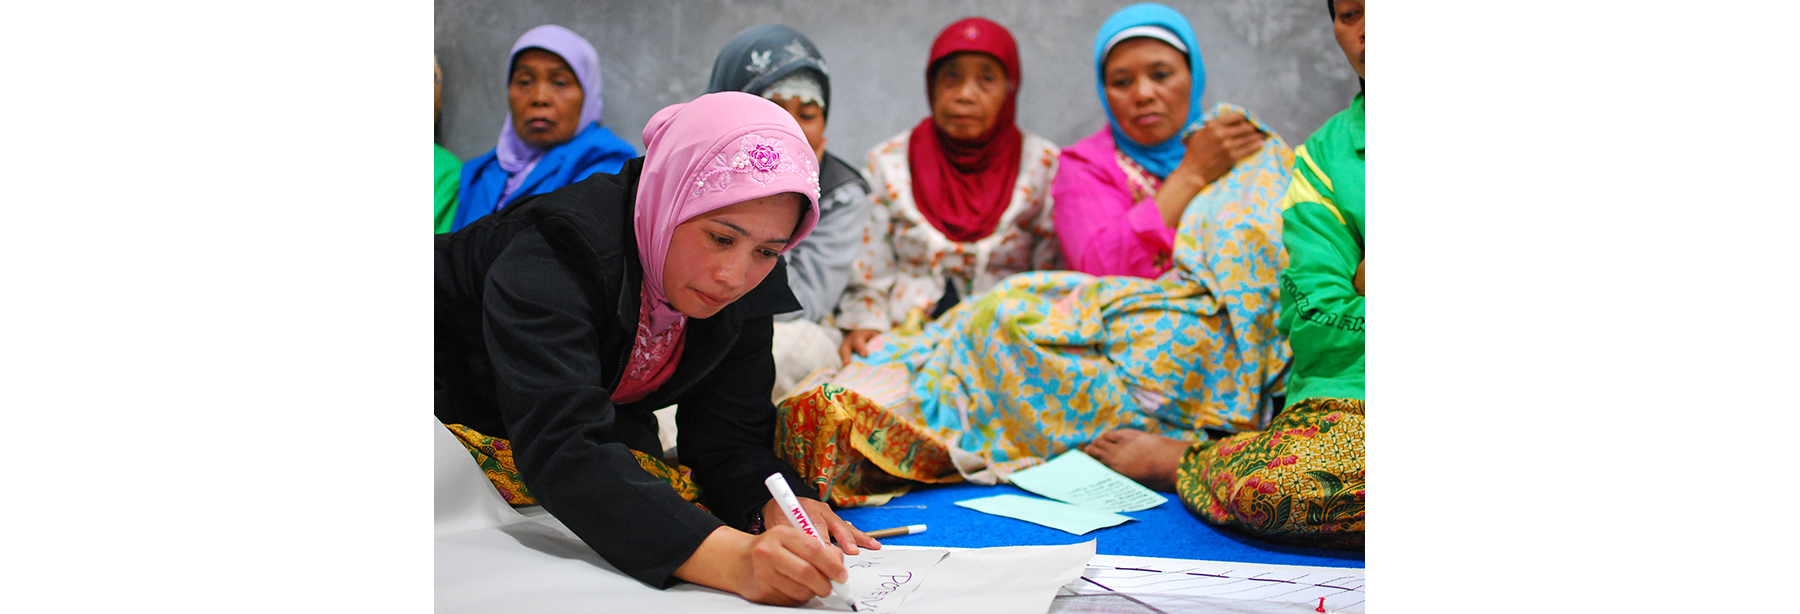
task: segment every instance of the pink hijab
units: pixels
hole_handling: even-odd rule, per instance
[[[646,153],[635,200],[634,227],[643,274],[639,330],[624,377],[612,396],[615,403],[641,400],[665,381],[678,361],[686,317],[669,305],[663,287],[663,273],[675,227],[699,215],[741,202],[786,192],[802,193],[809,204],[784,252],[794,247],[815,228],[818,218],[818,163],[803,133],[789,112],[767,99],[739,92],[721,92],[701,96],[691,102],[668,106],[652,116],[643,133]]]

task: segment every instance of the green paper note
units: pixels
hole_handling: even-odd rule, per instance
[[[1080,535],[1096,529],[1114,526],[1133,519],[1122,515],[1048,500],[1007,494],[955,502],[957,505],[986,513],[1018,519]]]
[[[1072,450],[1042,465],[1014,473],[1009,477],[1013,484],[1033,493],[1075,505],[1113,512],[1130,512],[1150,509],[1167,502],[1167,498],[1112,470],[1079,450]]]

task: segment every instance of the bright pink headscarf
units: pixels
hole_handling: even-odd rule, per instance
[[[786,192],[802,193],[809,204],[783,253],[813,231],[818,219],[818,162],[805,136],[790,113],[767,99],[740,92],[721,92],[701,96],[691,102],[668,106],[652,116],[643,133],[646,154],[635,200],[634,229],[643,270],[642,304],[639,334],[623,381],[613,396],[615,401],[629,402],[656,389],[672,371],[686,317],[668,304],[662,278],[675,227],[699,215],[741,202]]]

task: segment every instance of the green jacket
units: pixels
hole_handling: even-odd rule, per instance
[[[434,217],[436,233],[450,232],[457,205],[457,195],[462,163],[456,156],[440,145],[434,144],[435,153],[434,160],[435,184],[435,210]]]
[[[1281,276],[1280,330],[1286,335],[1294,356],[1287,386],[1288,403],[1316,397],[1364,399],[1364,326],[1365,298],[1356,292],[1352,281],[1364,255],[1364,97],[1359,93],[1349,108],[1333,116],[1295,152],[1295,170],[1282,204],[1283,238],[1289,261]]]

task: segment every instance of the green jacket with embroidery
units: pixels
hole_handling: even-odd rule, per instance
[[[1353,279],[1364,255],[1364,98],[1359,93],[1349,108],[1333,116],[1296,151],[1294,173],[1282,203],[1283,239],[1289,260],[1281,276],[1280,330],[1286,335],[1294,355],[1287,385],[1288,404],[1316,397],[1363,399],[1365,395],[1364,360],[1364,299],[1353,286]]]

